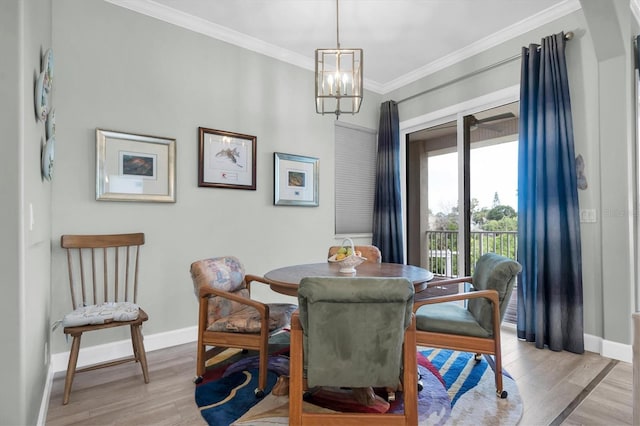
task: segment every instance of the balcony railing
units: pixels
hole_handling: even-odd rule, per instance
[[[458,231],[427,231],[426,235],[427,253],[427,268],[436,275],[447,277],[458,277]],[[488,252],[492,252],[517,260],[517,231],[475,231],[470,234],[471,273],[476,262],[481,255]]]

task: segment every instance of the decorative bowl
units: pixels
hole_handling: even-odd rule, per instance
[[[356,273],[355,267],[366,261],[366,258],[354,255],[346,257],[341,260],[336,260],[336,255],[332,255],[328,260],[329,262],[338,264],[340,268],[339,271],[341,273]]]
[[[329,257],[328,261],[332,263],[336,263],[340,266],[339,273],[352,274],[356,273],[355,267],[367,260],[366,258],[356,255],[356,254],[353,242],[350,238],[345,238],[343,242],[343,247],[347,247],[351,249],[352,254],[346,257],[343,257],[339,260],[337,259],[338,255],[337,253]],[[349,243],[350,247],[346,246],[345,243]]]

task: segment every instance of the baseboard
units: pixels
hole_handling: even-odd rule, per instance
[[[80,351],[77,364],[78,368],[91,365],[126,357],[132,355],[132,348],[130,339],[115,342],[83,348]],[[197,326],[144,336],[144,341],[145,351],[149,352],[196,341],[197,339]],[[51,355],[50,370],[53,374],[66,371],[69,357],[69,351]]]
[[[48,369],[40,408],[37,421],[37,426],[45,426],[46,422],[51,391],[52,383],[54,374],[51,362]]]
[[[619,343],[605,340],[599,337],[587,334],[584,334],[584,347],[585,351],[596,353],[604,357],[610,358],[625,362],[632,363],[632,345]],[[502,327],[505,327],[514,330],[516,329],[516,324],[503,322]]]
[[[619,360],[628,363],[632,363],[633,358],[633,354],[632,345],[627,345],[615,342],[604,340],[603,342],[601,355],[610,358]]]

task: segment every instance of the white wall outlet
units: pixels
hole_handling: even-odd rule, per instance
[[[596,223],[597,221],[596,209],[580,209],[580,222],[583,223]]]

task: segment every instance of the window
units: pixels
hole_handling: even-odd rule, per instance
[[[425,267],[438,275],[449,276],[470,275],[477,260],[483,253],[491,251],[515,259],[517,232],[517,195],[518,101],[471,114],[459,114],[457,120],[420,130],[409,134],[407,142],[407,185],[408,263]]]
[[[343,123],[337,122],[335,126],[335,234],[371,234],[373,225],[373,211],[375,191],[376,154],[377,148],[376,131]]]

